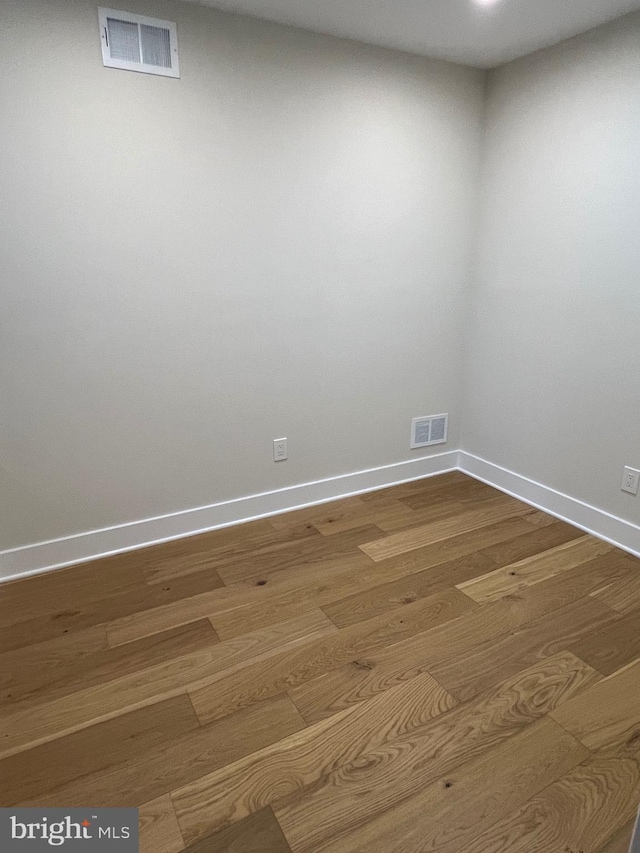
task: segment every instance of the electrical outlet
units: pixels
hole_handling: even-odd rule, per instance
[[[287,438],[281,438],[273,440],[273,453],[274,461],[277,462],[284,461],[288,459]]]
[[[638,495],[640,484],[640,471],[626,466],[623,471],[622,490],[633,495]]]

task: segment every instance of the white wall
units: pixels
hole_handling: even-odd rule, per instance
[[[102,68],[95,6],[91,0],[3,0],[0,15],[0,164],[1,407],[0,450],[0,549],[29,543],[411,458],[407,439],[411,416],[451,412],[450,448],[459,446],[462,319],[468,294],[474,193],[477,178],[484,76],[481,72],[163,0],[140,0],[119,4],[132,11],[178,21],[182,79],[174,80]],[[271,460],[271,440],[288,435],[290,460],[277,466]]]
[[[496,70],[489,77],[483,190],[475,301],[471,317],[463,445],[464,449],[636,524],[640,521],[640,500],[620,492],[623,464],[640,468],[640,73],[640,14],[636,14]]]

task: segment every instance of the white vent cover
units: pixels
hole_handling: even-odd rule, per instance
[[[176,24],[171,22],[104,8],[98,8],[103,60],[104,66],[165,76],[180,77],[179,68]]]
[[[448,414],[434,416],[417,418],[412,419],[411,432],[411,438],[410,447],[413,449],[437,444],[446,443],[447,439],[448,419]]]

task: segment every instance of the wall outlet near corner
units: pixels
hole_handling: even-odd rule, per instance
[[[273,440],[273,457],[275,462],[284,461],[288,459],[287,438],[282,438]]]
[[[622,490],[633,495],[638,495],[640,484],[640,470],[637,470],[630,467],[625,467],[623,471],[623,477],[621,486]]]

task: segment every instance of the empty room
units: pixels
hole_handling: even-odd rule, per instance
[[[0,0],[0,852],[147,853],[625,853],[640,846],[640,526],[640,0],[119,0],[116,10],[89,0]]]

